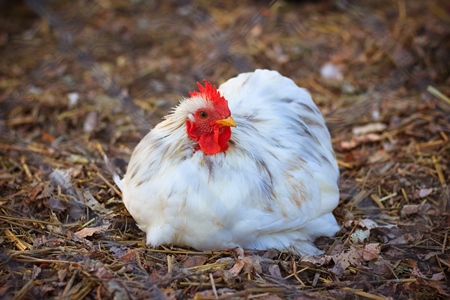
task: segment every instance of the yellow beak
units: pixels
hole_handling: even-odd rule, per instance
[[[234,119],[231,117],[229,117],[227,118],[215,121],[215,124],[225,127],[236,127],[236,123]]]

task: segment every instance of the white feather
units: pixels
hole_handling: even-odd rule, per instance
[[[127,173],[122,181],[114,179],[122,191],[125,205],[142,230],[147,233],[147,243],[152,246],[167,244],[185,245],[200,249],[221,249],[238,246],[250,249],[264,249],[273,248],[290,251],[299,254],[317,254],[321,252],[311,243],[319,236],[332,236],[340,229],[332,213],[339,200],[338,182],[339,172],[330,140],[330,136],[320,112],[305,89],[300,88],[291,80],[274,71],[256,70],[255,72],[242,74],[229,80],[220,86],[219,91],[227,99],[232,116],[238,126],[233,129],[228,151],[209,156],[200,151],[196,151],[194,142],[186,135],[185,121],[202,105],[207,105],[205,100],[200,97],[184,99],[166,119],[155,127],[137,146],[130,161]]]

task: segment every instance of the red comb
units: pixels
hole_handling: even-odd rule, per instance
[[[193,97],[198,96],[202,97],[206,100],[212,102],[214,106],[218,113],[224,117],[230,116],[230,111],[228,107],[228,102],[219,92],[216,87],[209,82],[204,79],[204,87],[199,83],[197,81],[197,87],[198,85],[199,92],[196,91],[190,92],[190,96]]]
[[[198,85],[199,92],[195,91],[189,93],[191,97],[198,96],[202,96],[208,100],[212,101],[213,103],[217,103],[222,101],[226,101],[224,97],[220,95],[220,94],[216,87],[214,86],[209,82],[205,80],[204,81],[204,88],[198,81],[197,83],[197,87]]]

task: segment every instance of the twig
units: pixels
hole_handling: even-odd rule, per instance
[[[172,255],[167,255],[168,272],[170,274],[172,273],[174,264],[174,256]]]
[[[442,244],[442,251],[440,252],[444,253],[445,251],[446,245],[447,243],[448,231],[446,231],[444,236],[444,240]]]
[[[105,184],[113,190],[116,194],[122,198],[122,193],[113,185],[99,172],[98,171],[97,175],[101,180],[105,182]]]
[[[369,299],[378,300],[386,300],[387,298],[383,296],[374,295],[363,291],[361,290],[355,290],[351,288],[345,287],[346,288],[342,288],[342,290],[347,291],[349,291],[359,296],[361,296]]]
[[[437,98],[438,98],[444,101],[448,104],[450,104],[450,98],[449,98],[441,92],[436,88],[432,86],[428,86],[427,89],[428,92]]]
[[[385,207],[378,196],[375,194],[371,194],[370,196],[378,206],[382,209],[386,208]]]
[[[218,299],[218,296],[217,291],[215,285],[215,284],[212,273],[209,274],[209,275],[213,291],[215,298],[216,299]]]
[[[290,274],[295,277],[298,282],[303,286],[301,287],[305,287],[306,286],[303,281],[299,278],[297,274],[300,273],[308,269],[308,267],[303,268],[302,270],[298,271],[298,273],[297,272],[297,267],[296,262],[294,258],[295,257],[292,257],[293,265],[293,274]]]

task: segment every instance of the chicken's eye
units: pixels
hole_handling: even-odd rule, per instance
[[[200,111],[199,114],[199,116],[203,119],[207,118],[208,116],[207,112],[204,111]]]

